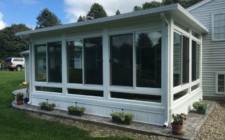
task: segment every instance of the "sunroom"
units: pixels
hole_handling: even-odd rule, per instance
[[[177,4],[157,8],[124,14],[82,22],[51,27],[16,33],[20,36],[29,36],[31,40],[30,47],[30,58],[30,104],[36,106],[43,101],[55,103],[57,109],[66,110],[68,106],[75,105],[84,106],[86,109],[85,113],[99,116],[110,117],[110,113],[115,112],[126,112],[134,114],[134,121],[158,125],[168,124],[171,120],[172,113],[187,113],[191,108],[193,102],[202,99],[202,81],[201,79],[202,47],[201,35],[207,33],[207,29],[178,4]]]

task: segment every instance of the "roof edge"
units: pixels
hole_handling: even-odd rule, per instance
[[[93,24],[102,23],[111,21],[118,20],[126,18],[136,17],[139,16],[153,13],[162,12],[171,10],[175,10],[178,9],[178,4],[174,4],[170,5],[159,7],[149,9],[133,12],[125,13],[120,15],[116,15],[107,17],[101,18],[96,19],[87,21],[79,22],[72,23],[61,25],[49,27],[33,30],[25,31],[21,32],[17,32],[16,35],[16,36],[27,35],[36,33],[45,32],[56,30],[59,30],[74,27],[85,26]]]
[[[192,6],[188,8],[187,7],[187,11],[191,11],[194,10],[199,7],[203,5],[212,1],[213,0],[204,0],[200,2],[195,4]]]
[[[56,26],[48,27],[34,30],[30,30],[16,33],[16,36],[24,36],[22,35],[29,36],[30,34],[34,34],[44,32],[50,32],[56,30],[61,30],[69,28],[77,27],[86,26],[94,24],[109,22],[119,20],[128,18],[132,18],[144,15],[152,14],[156,13],[165,12],[169,11],[178,10],[189,17],[190,19],[191,20],[196,23],[203,29],[202,31],[206,33],[208,33],[208,29],[202,24],[184,8],[179,4],[173,4],[171,5],[163,6],[155,8],[133,12],[131,12],[119,15],[106,17],[82,22],[78,22],[72,23]],[[207,1],[212,1],[210,0],[204,0]]]
[[[205,33],[208,33],[209,32],[208,28],[207,28],[200,22],[191,14],[188,12],[190,11],[188,11],[180,5],[178,5],[178,9],[181,11],[186,15],[192,20],[198,24],[200,27],[201,25],[201,28],[205,30]]]

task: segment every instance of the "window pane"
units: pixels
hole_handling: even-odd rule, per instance
[[[84,39],[84,65],[85,75],[84,73],[85,80],[85,84],[102,84],[103,79],[102,66],[102,37],[98,37],[94,38],[90,38]]]
[[[180,92],[174,94],[173,97],[174,101],[177,100],[182,97],[188,93],[188,90],[184,90]]]
[[[224,74],[218,74],[218,82],[217,80],[218,85],[216,86],[218,86],[217,89],[218,87],[218,92],[224,92],[225,87],[225,83],[224,78],[225,77]]]
[[[185,36],[183,36],[183,84],[186,83],[190,82],[189,81],[189,38],[188,38]]]
[[[215,14],[214,17],[214,28],[213,26],[214,30],[214,38],[217,39],[225,39],[225,13],[220,13],[222,14]]]
[[[94,96],[103,97],[103,91],[97,91],[91,90],[87,90],[73,89],[68,89],[68,94],[82,95],[85,96]]]
[[[50,42],[52,43],[48,43],[48,81],[51,82],[62,82],[62,70],[61,66],[62,68],[61,53],[61,42]]]
[[[62,88],[58,88],[48,87],[36,86],[36,90],[39,91],[45,91],[49,92],[62,93]]]
[[[132,51],[133,45],[133,34],[122,34],[124,35],[119,35],[111,36],[110,39],[110,50],[111,54],[110,58],[111,66],[111,84],[114,85],[129,86],[133,86],[133,49]]]
[[[161,32],[155,32],[151,33],[142,33],[136,34],[136,66],[137,86],[142,87],[155,87],[160,88],[161,86]]]
[[[174,32],[174,46],[173,44],[174,50],[174,55],[173,58],[174,56],[173,64],[174,62],[173,67],[173,79],[174,77],[173,82],[174,86],[177,86],[181,84],[181,35]]]
[[[198,84],[196,85],[195,85],[191,87],[191,91],[193,91],[197,89],[198,87],[199,89],[199,84]]]
[[[198,44],[194,41],[192,41],[192,81],[194,81],[198,79],[199,79],[200,64],[200,44]]]
[[[221,81],[222,80],[223,82],[224,78],[224,75],[219,74],[218,76],[218,80]]]
[[[161,102],[161,96],[155,95],[147,95],[143,94],[131,93],[125,93],[115,92],[111,92],[111,98],[125,99],[130,100],[142,101],[155,102]]]
[[[38,81],[46,81],[46,45],[35,45],[35,80]]]
[[[68,72],[68,82],[71,83],[82,83],[82,72],[83,68],[82,63],[82,53],[83,45],[82,40],[77,40],[75,41],[67,41],[67,56]]]

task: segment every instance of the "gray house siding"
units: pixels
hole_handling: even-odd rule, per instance
[[[207,96],[215,96],[220,95],[216,93],[216,72],[225,72],[225,40],[221,41],[212,41],[212,14],[218,13],[221,12],[225,12],[225,0],[213,0],[209,2],[196,8],[189,11],[192,15],[196,18],[204,25],[209,29],[209,33],[208,34],[203,36],[203,47],[202,62],[203,60],[202,68],[203,76],[202,74],[203,86],[203,94]]]

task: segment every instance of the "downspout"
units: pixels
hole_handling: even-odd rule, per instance
[[[167,90],[163,91],[166,93],[165,102],[166,100],[165,107],[165,121],[163,126],[166,127],[168,127],[170,120],[170,112],[169,114],[170,110],[169,112],[170,108],[170,84],[169,86],[170,82],[169,81],[170,69],[168,69],[168,74],[166,76],[168,77],[166,78],[167,84],[164,85],[166,86],[165,89]],[[162,20],[165,21],[166,25],[167,23],[167,48],[168,46],[168,45],[170,41],[169,41],[170,25],[169,21],[166,19],[165,14],[166,13],[162,12],[160,14]],[[168,50],[166,56],[168,56],[169,55],[169,51]],[[169,64],[168,61],[164,64],[168,64],[167,65]]]
[[[32,59],[33,61],[32,56],[33,56],[32,51],[32,42],[30,42],[29,47],[29,57],[28,55],[29,61],[29,67],[30,65],[29,70],[29,81],[28,94],[29,92],[28,96],[29,100],[30,101],[27,103],[31,105],[32,101],[31,102],[31,97],[32,85],[30,84],[34,84],[32,82]]]

